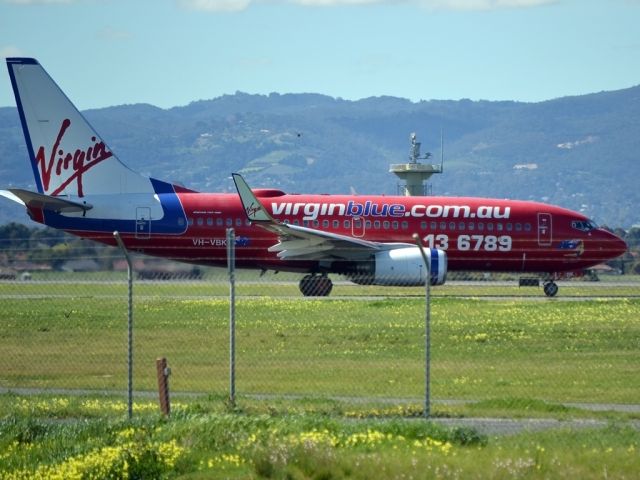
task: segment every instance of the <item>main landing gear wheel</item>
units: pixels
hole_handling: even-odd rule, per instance
[[[552,281],[547,281],[549,282],[544,283],[543,288],[544,292],[547,297],[554,297],[557,293],[559,288],[557,284],[556,283]]]
[[[333,285],[331,279],[325,275],[313,275],[309,274],[304,276],[300,281],[299,286],[301,293],[305,296],[327,296],[330,294]]]

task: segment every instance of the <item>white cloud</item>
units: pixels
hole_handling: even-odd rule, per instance
[[[423,0],[418,2],[424,6],[434,8],[456,10],[491,10],[515,8],[529,8],[556,3],[560,0]]]
[[[391,4],[406,3],[413,3],[409,1],[400,1],[378,0],[290,0],[286,3],[292,3],[307,6],[328,6],[351,5],[361,5],[380,4],[387,3]]]
[[[243,10],[247,8],[253,3],[255,3],[254,0],[177,0],[179,6],[188,10],[211,12],[234,12]]]
[[[12,45],[9,45],[5,46],[0,46],[0,58],[17,57],[23,57],[26,55],[19,48]]]
[[[366,5],[396,5],[403,4],[438,10],[492,10],[512,8],[528,8],[557,3],[562,0],[175,0],[180,7],[190,10],[209,12],[236,12],[244,10],[257,3],[282,4],[293,4],[312,7],[351,6]]]
[[[311,6],[363,5],[382,4],[392,5],[405,4],[414,5],[426,8],[448,10],[488,10],[510,8],[519,8],[534,7],[551,3],[555,3],[560,0],[287,0],[288,3]]]
[[[50,4],[68,4],[73,3],[77,0],[4,0],[4,3],[7,3],[21,5],[29,5]]]

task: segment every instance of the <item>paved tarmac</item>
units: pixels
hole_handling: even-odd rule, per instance
[[[533,432],[552,429],[570,429],[603,428],[611,424],[611,421],[603,419],[572,419],[560,420],[552,418],[503,418],[473,417],[455,418],[431,417],[430,421],[448,428],[466,427],[475,429],[479,433],[490,436],[503,435],[512,435],[527,431]],[[64,389],[14,388],[0,387],[0,394],[37,395],[75,395],[79,396],[94,395],[102,395],[112,397],[121,394],[124,400],[127,392],[102,390]],[[594,411],[609,411],[631,413],[640,413],[640,404],[606,404],[584,403],[566,403],[565,406]],[[392,404],[397,403],[420,403],[420,399],[388,399],[353,397],[330,397],[330,399],[341,401],[364,403],[376,401]],[[302,397],[297,395],[247,395],[251,398],[269,400],[267,399],[286,398],[294,399]],[[202,393],[190,392],[176,392],[171,394],[171,398],[194,398],[206,395]],[[469,400],[447,399],[449,400],[434,400],[433,404],[447,404],[451,405],[473,402]],[[150,391],[136,391],[133,398],[157,398],[157,392]],[[635,420],[616,420],[617,425],[627,425],[640,430],[640,419]],[[411,421],[419,421],[423,418],[412,418]]]

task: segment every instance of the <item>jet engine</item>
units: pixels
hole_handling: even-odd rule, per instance
[[[350,275],[350,279],[355,283],[394,286],[415,286],[424,285],[427,274],[421,253],[418,247],[403,247],[386,250],[375,253],[373,260],[369,265],[366,272],[361,271],[356,275]],[[445,283],[447,270],[447,257],[445,251],[437,249],[425,249],[430,266],[430,285],[440,285]]]

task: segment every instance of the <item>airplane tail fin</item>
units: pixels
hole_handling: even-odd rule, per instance
[[[88,194],[150,193],[154,191],[150,180],[125,166],[107,146],[97,133],[37,61],[30,58],[6,58],[7,65],[23,129],[38,192],[53,196],[65,195],[81,198]]]

